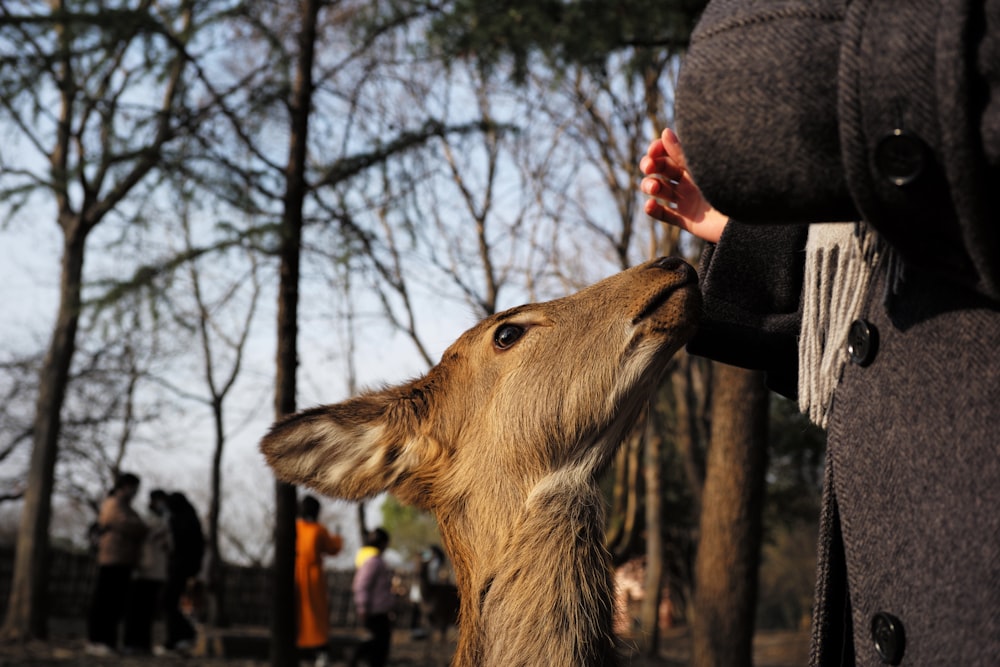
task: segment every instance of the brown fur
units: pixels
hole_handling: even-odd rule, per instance
[[[700,303],[694,270],[679,260],[667,258],[632,268],[566,298],[518,307],[485,319],[461,336],[427,375],[406,384],[295,414],[275,424],[260,446],[279,478],[340,498],[361,499],[389,490],[403,501],[435,512],[454,569],[461,600],[459,643],[453,665],[481,667],[531,665],[577,666],[614,664],[617,656],[611,627],[613,587],[608,556],[603,546],[603,502],[596,480],[665,371],[671,355],[693,334]],[[520,339],[503,350],[494,336],[509,324],[524,329]]]

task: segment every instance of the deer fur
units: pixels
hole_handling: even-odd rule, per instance
[[[452,664],[457,667],[580,666],[616,664],[618,648],[612,631],[613,585],[609,556],[604,546],[604,502],[596,481],[666,371],[671,356],[693,335],[701,302],[694,270],[678,258],[663,258],[624,271],[563,299],[521,306],[486,318],[461,336],[426,375],[403,385],[370,392],[340,403],[302,411],[275,423],[260,447],[278,477],[338,498],[363,499],[389,490],[402,501],[434,512],[438,520],[444,546],[453,564],[460,597],[459,643]]]

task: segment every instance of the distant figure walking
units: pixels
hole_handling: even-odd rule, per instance
[[[304,496],[300,503],[299,517],[296,523],[296,559],[295,568],[297,623],[297,645],[300,650],[314,652],[317,666],[327,664],[327,646],[329,634],[329,604],[326,578],[323,569],[323,557],[329,555],[336,555],[344,547],[341,535],[331,534],[318,520],[320,505],[316,497]]]
[[[129,596],[133,570],[139,560],[142,545],[148,529],[146,524],[131,505],[140,485],[139,477],[130,473],[121,473],[101,506],[98,519],[97,571],[96,580],[88,616],[88,638],[87,653],[96,656],[110,656],[116,652],[118,641],[118,627],[124,615]]]
[[[390,613],[395,606],[395,598],[392,589],[392,572],[384,561],[383,554],[389,542],[389,535],[383,528],[376,528],[369,533],[365,542],[365,547],[373,547],[378,551],[366,560],[356,572],[353,581],[352,588],[356,612],[361,623],[371,635],[361,644],[351,663],[352,667],[362,658],[369,667],[384,667],[387,662],[390,647],[392,623]]]
[[[161,489],[153,489],[149,495],[149,514],[146,519],[149,530],[143,545],[141,557],[133,579],[125,626],[124,643],[126,654],[149,654],[152,650],[153,627],[157,614],[162,608],[162,593],[167,580],[169,561],[173,542],[168,521],[167,494]]]
[[[200,520],[195,509],[183,493],[174,492],[167,495],[167,503],[173,548],[169,561],[167,581],[164,592],[164,606],[166,617],[166,640],[164,646],[168,651],[188,652],[193,646],[196,633],[193,625],[181,609],[181,599],[191,579],[197,576],[201,569],[205,543]]]

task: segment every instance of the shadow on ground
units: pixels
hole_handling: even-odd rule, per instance
[[[200,644],[202,655],[131,656],[95,657],[86,654],[83,628],[80,622],[52,621],[50,629],[51,639],[45,642],[37,641],[26,643],[0,644],[0,667],[181,667],[269,667],[267,648],[267,630],[263,628],[236,628],[225,631],[238,637],[237,643],[229,645],[241,647],[229,656],[203,655],[217,652],[223,643],[209,633]],[[800,667],[808,662],[808,631],[760,631],[754,641],[754,666],[759,667]],[[438,639],[413,640],[409,631],[397,630],[394,634],[389,664],[394,667],[447,667],[454,649],[457,632],[453,629],[447,641],[443,643]],[[626,655],[623,664],[629,667],[689,667],[690,653],[690,638],[686,628],[676,628],[664,634],[658,657],[642,656],[633,651]],[[346,655],[334,655],[330,667],[347,664]],[[300,664],[305,667],[313,663],[304,659]]]

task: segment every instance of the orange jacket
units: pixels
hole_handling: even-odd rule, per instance
[[[324,555],[334,555],[342,549],[343,541],[340,536],[329,533],[323,525],[299,518],[296,523],[296,564],[295,571],[297,602],[297,624],[298,630],[297,645],[302,648],[318,647],[327,644],[329,628],[329,608],[325,576],[323,571],[322,560]]]

